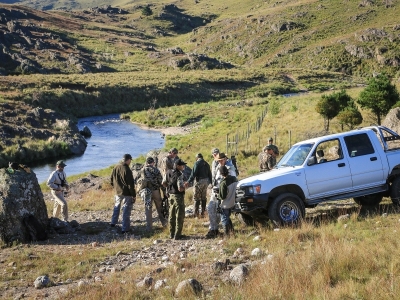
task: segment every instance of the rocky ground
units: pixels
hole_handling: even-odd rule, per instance
[[[79,224],[79,229],[69,234],[50,233],[49,240],[2,249],[0,255],[0,277],[6,277],[6,273],[13,272],[12,280],[2,283],[0,291],[0,298],[5,299],[60,299],[70,290],[85,285],[103,284],[107,277],[118,272],[123,272],[133,267],[144,267],[150,271],[145,277],[135,279],[137,287],[141,287],[155,289],[168,287],[168,279],[163,270],[169,267],[180,268],[179,272],[185,272],[184,261],[189,257],[201,260],[205,251],[210,249],[219,257],[224,257],[221,262],[215,259],[213,263],[201,263],[197,265],[199,272],[208,272],[212,271],[210,276],[217,276],[227,281],[240,281],[248,273],[242,268],[251,268],[252,264],[262,263],[271,258],[269,254],[260,256],[260,249],[256,248],[249,254],[239,248],[228,259],[224,253],[224,241],[222,237],[215,239],[205,239],[204,234],[185,227],[186,238],[178,241],[168,239],[167,229],[163,229],[154,213],[154,233],[145,232],[145,222],[143,202],[139,198],[132,212],[131,219],[132,231],[128,234],[122,234],[119,226],[113,228],[109,226],[112,210],[106,210],[75,212],[70,212],[70,220],[76,220]],[[131,250],[125,252],[110,249],[110,253],[104,260],[91,263],[92,275],[79,279],[58,278],[50,276],[41,280],[51,282],[50,286],[41,288],[41,281],[29,282],[23,279],[26,275],[19,272],[30,272],[18,265],[22,262],[12,261],[13,253],[18,250],[28,249],[33,260],[36,254],[51,251],[64,254],[70,252],[85,252],[95,248],[102,247],[109,249],[109,244],[125,242]],[[316,221],[326,218],[348,218],[348,214],[355,210],[354,202],[350,200],[340,202],[336,204],[328,204],[312,210],[307,210],[307,218]],[[92,189],[99,189],[104,182],[104,178],[89,175],[72,183],[67,199],[80,199],[83,192]],[[256,240],[261,238],[257,228],[248,227],[240,232],[244,239]],[[193,222],[193,207],[187,207],[187,216],[186,225]],[[204,226],[204,233],[208,225],[207,218],[195,221]],[[44,194],[47,205],[52,205],[50,193]],[[212,289],[217,287],[207,286],[202,293],[211,293]],[[185,282],[192,285],[194,290],[197,282]],[[279,229],[271,230],[272,235]]]

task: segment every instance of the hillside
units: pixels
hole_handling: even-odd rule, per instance
[[[298,68],[339,72],[350,75],[368,76],[375,72],[386,72],[393,76],[399,76],[400,50],[399,46],[400,24],[398,17],[400,11],[399,4],[393,1],[388,6],[382,1],[365,0],[344,2],[340,0],[326,1],[307,0],[265,1],[232,1],[227,3],[220,1],[184,1],[157,2],[137,1],[133,2],[113,1],[103,7],[100,1],[42,1],[10,1],[46,10],[40,11],[21,6],[0,5],[0,46],[3,50],[1,59],[7,62],[2,67],[2,74],[35,73],[75,73],[148,70],[160,66],[180,70],[197,69],[266,68]],[[151,15],[146,16],[142,11],[148,5]]]

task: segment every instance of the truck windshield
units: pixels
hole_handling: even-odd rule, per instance
[[[277,165],[278,169],[279,167],[292,166],[299,166],[303,164],[307,157],[314,144],[312,143],[308,144],[294,145],[282,158]]]

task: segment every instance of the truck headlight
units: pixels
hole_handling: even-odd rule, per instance
[[[250,194],[260,194],[261,190],[261,186],[259,183],[258,185],[250,186],[249,185],[248,192]]]

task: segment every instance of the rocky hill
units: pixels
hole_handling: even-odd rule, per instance
[[[240,6],[231,5],[218,1],[183,1],[178,3],[154,1],[150,3],[128,4],[121,7],[107,5],[84,8],[87,3],[76,1],[63,2],[56,11],[39,11],[23,6],[0,5],[0,53],[3,62],[1,74],[38,73],[79,73],[113,71],[134,71],[143,66],[150,69],[156,65],[165,65],[176,69],[251,68],[299,68],[340,72],[352,75],[367,76],[375,72],[385,72],[397,77],[400,60],[400,50],[398,46],[400,37],[399,4],[395,2],[365,0],[344,2],[339,0],[329,1],[266,1],[260,2],[242,1]],[[55,1],[19,2],[35,7],[42,3],[44,9],[54,8]]]

